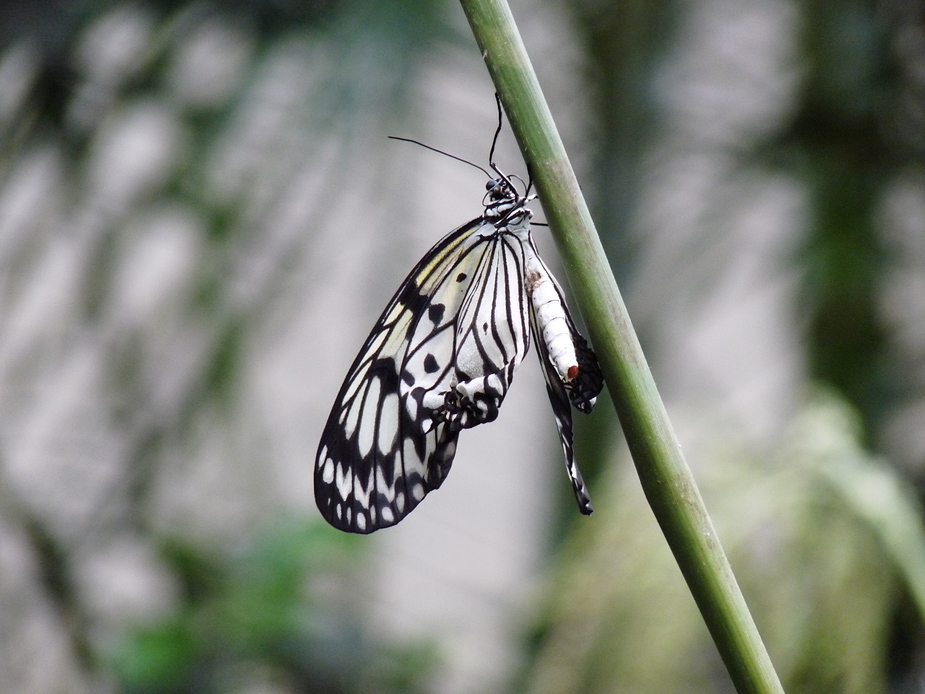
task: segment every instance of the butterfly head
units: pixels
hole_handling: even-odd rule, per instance
[[[499,176],[486,182],[486,192],[483,202],[485,209],[485,218],[493,221],[496,227],[507,226],[515,226],[519,224],[528,223],[532,216],[532,211],[525,205],[535,197],[528,194],[521,195],[508,176],[499,173]]]

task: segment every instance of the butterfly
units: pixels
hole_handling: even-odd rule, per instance
[[[459,431],[495,420],[516,369],[528,351],[531,335],[537,350],[565,456],[567,470],[580,511],[587,515],[593,512],[588,492],[574,458],[571,407],[590,413],[604,382],[596,355],[574,325],[561,288],[537,252],[530,230],[529,184],[523,194],[493,163],[494,142],[489,157],[491,172],[483,200],[484,213],[440,239],[415,266],[386,306],[349,370],[323,431],[315,462],[314,481],[316,503],[323,517],[339,530],[364,534],[396,524],[414,509],[429,492],[440,487],[452,467]]]

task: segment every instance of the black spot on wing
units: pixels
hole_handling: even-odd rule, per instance
[[[427,296],[420,293],[413,282],[408,282],[402,288],[398,296],[398,301],[409,311],[415,315],[421,315],[428,306],[429,300]]]
[[[425,358],[423,364],[426,373],[431,374],[439,371],[440,367],[436,359],[433,354],[428,354]]]
[[[370,364],[369,371],[369,376],[379,378],[381,394],[397,393],[399,388],[399,375],[396,368],[396,363],[394,359],[390,357],[381,357],[376,359]]]
[[[431,322],[438,326],[442,322],[445,311],[445,306],[442,304],[432,304],[428,310],[428,316]]]
[[[462,282],[467,278],[467,274],[463,272],[462,272],[458,274],[456,278],[456,282]]]

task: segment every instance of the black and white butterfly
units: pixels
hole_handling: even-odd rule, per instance
[[[315,499],[326,521],[346,532],[367,533],[399,523],[431,491],[441,486],[451,467],[460,430],[495,420],[517,367],[528,351],[531,333],[539,355],[576,499],[582,514],[593,512],[587,490],[574,459],[570,405],[589,413],[604,382],[597,359],[571,318],[561,289],[538,254],[530,232],[529,185],[523,196],[493,162],[494,143],[489,159],[495,177],[486,184],[483,214],[444,237],[419,261],[387,305],[346,376],[321,437],[315,464]]]

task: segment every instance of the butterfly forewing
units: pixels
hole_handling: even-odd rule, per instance
[[[482,216],[445,237],[413,269],[386,308],[349,371],[325,427],[315,464],[315,500],[323,516],[334,526],[350,532],[367,533],[396,523],[414,508],[428,492],[440,486],[453,461],[458,431],[495,418],[517,365],[528,350],[528,332],[523,281],[523,223],[512,228]]]

